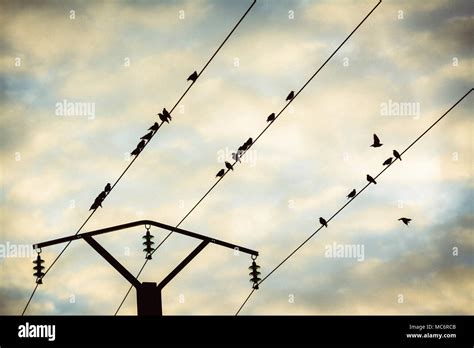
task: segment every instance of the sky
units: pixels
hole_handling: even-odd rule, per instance
[[[164,107],[170,109],[188,86],[187,75],[200,70],[248,7],[252,1],[19,1],[1,0],[0,127],[0,246],[11,251],[0,258],[0,314],[20,315],[35,284],[31,262],[35,254],[15,255],[13,251],[35,243],[74,234],[87,217],[89,207],[108,181],[113,183],[129,163],[132,150]],[[185,229],[259,251],[258,263],[264,276],[319,227],[318,217],[328,218],[347,201],[346,194],[366,185],[366,174],[376,175],[393,149],[403,150],[473,86],[474,5],[471,0],[383,1],[370,17],[252,147],[241,164],[235,166],[181,225]],[[380,177],[259,287],[240,313],[248,315],[417,314],[472,314],[474,310],[473,170],[472,93]],[[228,156],[249,137],[255,138],[265,127],[268,114],[280,111],[290,90],[298,90],[377,3],[373,1],[259,0],[175,110],[171,123],[163,126],[84,228],[84,232],[143,219],[175,225],[215,182],[224,155]],[[130,284],[82,240],[74,241],[40,284],[26,315],[114,314]],[[164,315],[234,315],[252,288],[248,275],[251,257],[210,243],[162,292]],[[174,234],[161,246],[139,279],[158,283],[199,244],[198,240]],[[141,246],[144,226],[95,237],[115,257],[135,275],[145,259]],[[64,114],[57,103],[88,103],[90,113]],[[332,247],[350,246],[364,253],[358,256],[328,257]],[[118,314],[136,315],[136,298],[133,290]],[[64,245],[42,249],[45,266],[49,266]],[[413,105],[407,114],[382,112],[388,106]],[[374,132],[380,137],[383,147],[370,148]],[[151,228],[157,244],[168,232]],[[407,227],[397,219],[408,216],[413,220]]]

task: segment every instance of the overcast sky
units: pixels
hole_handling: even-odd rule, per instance
[[[0,1],[1,152],[0,243],[18,246],[74,234],[87,216],[89,207],[107,182],[114,182],[129,162],[127,157],[163,107],[170,109],[188,85],[187,75],[200,70],[252,1],[19,1]],[[473,86],[474,5],[470,0],[447,1],[385,1],[248,152],[249,157],[228,174],[183,224],[183,228],[258,250],[262,274],[266,274],[319,226],[318,217],[329,217],[345,203],[348,192],[364,187],[366,174],[376,175],[394,148],[401,151]],[[468,97],[385,173],[273,275],[254,294],[241,314],[472,314],[474,309],[472,138],[473,95]],[[83,232],[146,218],[174,226],[214,183],[216,173],[224,166],[219,155],[237,149],[248,137],[256,137],[266,125],[266,116],[281,109],[290,90],[298,90],[361,20],[377,1],[260,0],[175,110],[171,124],[164,125],[86,226]],[[130,285],[82,240],[72,244],[44,280],[28,309],[28,314],[113,314]],[[164,314],[234,314],[251,289],[248,273],[250,256],[210,244],[163,291]],[[34,285],[31,257],[0,258],[0,314],[20,314]],[[159,282],[200,242],[174,234],[157,252],[139,279]],[[134,274],[144,261],[141,242],[145,229],[141,227],[96,238]],[[364,259],[326,257],[326,247],[334,244],[364,247]],[[93,115],[57,115],[57,102],[94,102]],[[389,103],[419,106],[419,114],[386,116],[380,110]],[[131,293],[119,314],[136,314],[135,292]],[[48,267],[63,246],[42,249]],[[384,145],[376,149],[369,147],[376,132]],[[168,232],[152,228],[156,243],[163,239]],[[396,220],[402,216],[414,219],[408,227]]]

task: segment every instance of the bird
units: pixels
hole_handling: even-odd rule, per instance
[[[146,143],[145,140],[142,139],[138,144],[137,147],[138,149],[139,147],[140,151],[144,149],[142,148],[144,148]]]
[[[353,189],[347,196],[348,199],[353,198],[356,194],[356,189]]]
[[[366,178],[369,183],[377,184],[374,178],[369,175],[367,175]]]
[[[324,218],[320,217],[319,220],[320,223],[327,228],[328,226],[327,227],[327,222]]]
[[[162,113],[158,113],[158,115],[161,121],[164,122],[165,122],[169,123],[169,121]]]
[[[98,201],[102,202],[105,198],[107,194],[105,191],[103,191],[97,196],[96,201]]]
[[[373,144],[370,146],[375,148],[380,147],[384,144],[381,144],[379,139],[377,135],[375,134],[373,134]]]
[[[165,118],[169,120],[172,120],[171,114],[165,109],[167,108],[163,108],[163,111],[162,112]]]
[[[250,138],[244,143],[244,145],[246,148],[247,149],[252,145],[253,141],[253,140],[254,139]]]
[[[104,191],[108,194],[111,190],[111,184],[109,183],[108,182],[104,189]]]
[[[132,151],[130,155],[133,156],[137,156],[141,151],[141,149],[137,147],[138,148],[136,148]]]
[[[155,132],[151,131],[150,132],[140,138],[140,139],[149,141],[152,137],[154,133]]]
[[[222,168],[216,175],[216,177],[223,177],[225,172],[224,168],[223,170]]]
[[[193,83],[197,80],[198,76],[198,74],[195,70],[187,79],[187,81],[192,81]]]
[[[233,165],[230,163],[226,161],[225,164],[226,168],[232,170],[233,172],[234,168],[233,170]]]
[[[159,129],[159,125],[156,121],[150,128],[147,129],[150,130],[154,132],[155,132]]]
[[[268,122],[273,122],[275,119],[275,113],[272,113],[268,116],[267,121]]]
[[[101,202],[94,201],[94,202],[91,206],[89,210],[90,212],[90,210],[94,210],[98,208],[99,206],[102,207],[101,204]]]
[[[410,222],[411,220],[412,222],[412,219],[404,217],[400,218],[399,217],[398,221],[402,221],[404,224],[408,226]]]
[[[232,153],[232,159],[241,163],[239,154],[237,153]]]
[[[287,95],[286,101],[291,101],[294,97],[294,91],[291,91],[288,96]]]
[[[392,162],[392,157],[389,158],[383,162],[383,165],[390,165]]]
[[[397,150],[393,150],[393,154],[395,158],[400,160],[401,162],[402,158],[401,160],[401,155],[399,154]]]

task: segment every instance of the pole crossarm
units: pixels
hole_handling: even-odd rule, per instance
[[[39,243],[33,245],[33,248],[36,249],[68,242],[107,233],[143,225],[148,225],[153,226],[191,237],[235,250],[252,255],[259,256],[258,251],[257,251],[227,242],[182,229],[162,223],[150,220],[140,220],[124,224],[109,227],[97,230],[91,231],[69,236],[56,239]]]

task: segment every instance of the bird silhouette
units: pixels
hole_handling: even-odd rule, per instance
[[[347,196],[348,199],[353,198],[356,194],[356,189],[353,189]]]
[[[172,120],[171,114],[165,109],[167,108],[163,108],[163,111],[162,112],[165,118],[169,120]]]
[[[327,222],[324,218],[320,217],[319,220],[320,223],[327,228],[328,226],[327,227]]]
[[[90,210],[94,210],[98,208],[99,206],[102,207],[101,204],[101,202],[94,201],[94,202],[91,206],[89,210],[90,212]]]
[[[158,113],[158,115],[160,119],[162,122],[166,122],[169,123],[169,121],[166,116],[165,117],[162,113]]]
[[[223,177],[225,172],[224,168],[223,170],[222,168],[216,175],[216,177]]]
[[[378,147],[381,147],[383,144],[380,143],[380,140],[376,134],[373,134],[373,144],[370,146],[376,148]]]
[[[240,163],[241,163],[239,152],[235,153],[232,153],[232,159],[239,162]]]
[[[150,130],[154,132],[155,132],[159,129],[159,125],[156,121],[150,128],[147,129]]]
[[[294,91],[291,91],[288,96],[287,95],[286,101],[291,101],[294,97]]]
[[[251,139],[250,137],[244,144],[245,149],[247,149],[252,145],[253,141],[252,137]]]
[[[192,81],[193,83],[197,80],[198,76],[198,74],[195,70],[187,79],[187,81]]]
[[[155,132],[151,131],[150,132],[140,138],[140,139],[148,141],[151,139],[154,133]]]
[[[404,217],[400,218],[399,217],[398,221],[402,221],[404,224],[408,226],[410,222],[411,220],[412,222],[412,219]]]
[[[391,157],[389,158],[383,162],[384,167],[386,165],[390,165],[392,163],[392,159],[394,158]]]
[[[272,113],[268,116],[267,121],[268,122],[273,122],[275,119],[275,113]]]
[[[93,210],[99,208],[97,207],[102,207],[101,203],[102,203],[106,196],[107,195],[105,190],[104,190],[95,198],[94,202],[91,206],[89,210]]]
[[[137,147],[138,148],[136,148],[132,151],[130,155],[133,156],[137,156],[141,151],[141,149]]]
[[[225,164],[226,168],[232,170],[233,172],[234,168],[233,170],[233,165],[230,163],[226,161]]]
[[[145,148],[146,142],[146,141],[142,139],[138,144],[137,147],[138,148],[141,150],[139,151],[143,150],[144,146]]]
[[[401,160],[401,155],[399,154],[397,150],[393,150],[393,154],[395,158],[400,160],[401,162],[402,158]]]
[[[107,195],[111,190],[111,185],[112,184],[108,183],[107,184],[104,189],[104,190],[106,193]]]
[[[105,198],[107,194],[106,191],[102,191],[97,197],[96,200],[103,201]]]
[[[369,183],[377,184],[374,178],[369,175],[367,175],[366,178]]]

